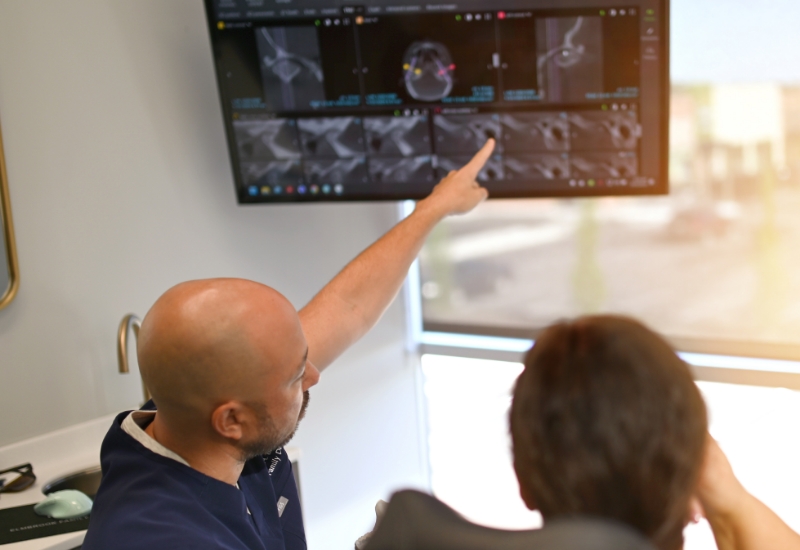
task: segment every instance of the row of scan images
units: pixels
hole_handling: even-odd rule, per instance
[[[235,120],[233,124],[240,161],[244,163],[268,160],[348,159],[362,156],[396,158],[417,157],[436,154],[446,156],[474,154],[489,138],[497,139],[497,153],[515,153],[636,150],[641,132],[636,111],[533,112],[490,114],[435,114],[430,125],[429,115],[359,117],[355,116],[318,118],[280,119],[252,116]]]
[[[368,157],[362,155],[351,158],[341,159],[324,159],[253,161],[240,163],[244,186],[320,186],[390,184],[433,184],[450,171],[459,169],[470,160],[470,156],[451,156],[429,155],[401,158]],[[629,178],[638,175],[638,158],[634,151],[607,151],[602,152],[568,153],[543,153],[523,155],[494,155],[488,162],[478,178],[481,182],[519,182],[523,184],[530,181],[557,180],[568,178]]]

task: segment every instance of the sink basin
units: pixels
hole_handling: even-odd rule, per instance
[[[93,499],[98,491],[102,475],[100,466],[90,468],[69,474],[60,478],[51,481],[43,487],[42,492],[47,495],[57,491],[71,489],[80,491]]]

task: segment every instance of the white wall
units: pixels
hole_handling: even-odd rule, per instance
[[[235,202],[202,0],[1,0],[0,5],[0,109],[23,283],[16,301],[0,314],[0,446],[135,405],[141,397],[137,376],[116,374],[115,341],[117,323],[126,312],[143,313],[164,290],[181,280],[219,276],[249,277],[278,288],[300,307],[355,254],[390,227],[397,217],[395,205],[330,205],[238,207]],[[296,442],[303,450],[302,475],[309,539],[312,548],[346,548],[371,525],[373,502],[395,487],[426,482],[417,421],[414,361],[404,355],[405,315],[398,302],[372,334],[324,374]]]

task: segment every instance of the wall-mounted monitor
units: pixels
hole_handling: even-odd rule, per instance
[[[412,199],[424,197],[446,173],[464,164],[490,136],[498,141],[496,151],[478,178],[495,197],[634,195],[667,193],[668,103],[669,99],[668,0],[628,0],[618,3],[596,0],[449,0],[443,4],[401,0],[366,0],[358,4],[329,0],[206,0],[206,8],[237,195],[240,203]]]

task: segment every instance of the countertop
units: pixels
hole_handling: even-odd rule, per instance
[[[0,467],[9,467],[28,462],[32,463],[37,479],[33,487],[19,493],[0,493],[0,509],[33,504],[45,499],[41,488],[49,482],[66,474],[99,465],[100,448],[102,441],[116,414],[113,414],[0,448]],[[70,550],[80,545],[84,539],[85,531],[71,533],[8,544],[0,546],[4,550]]]

